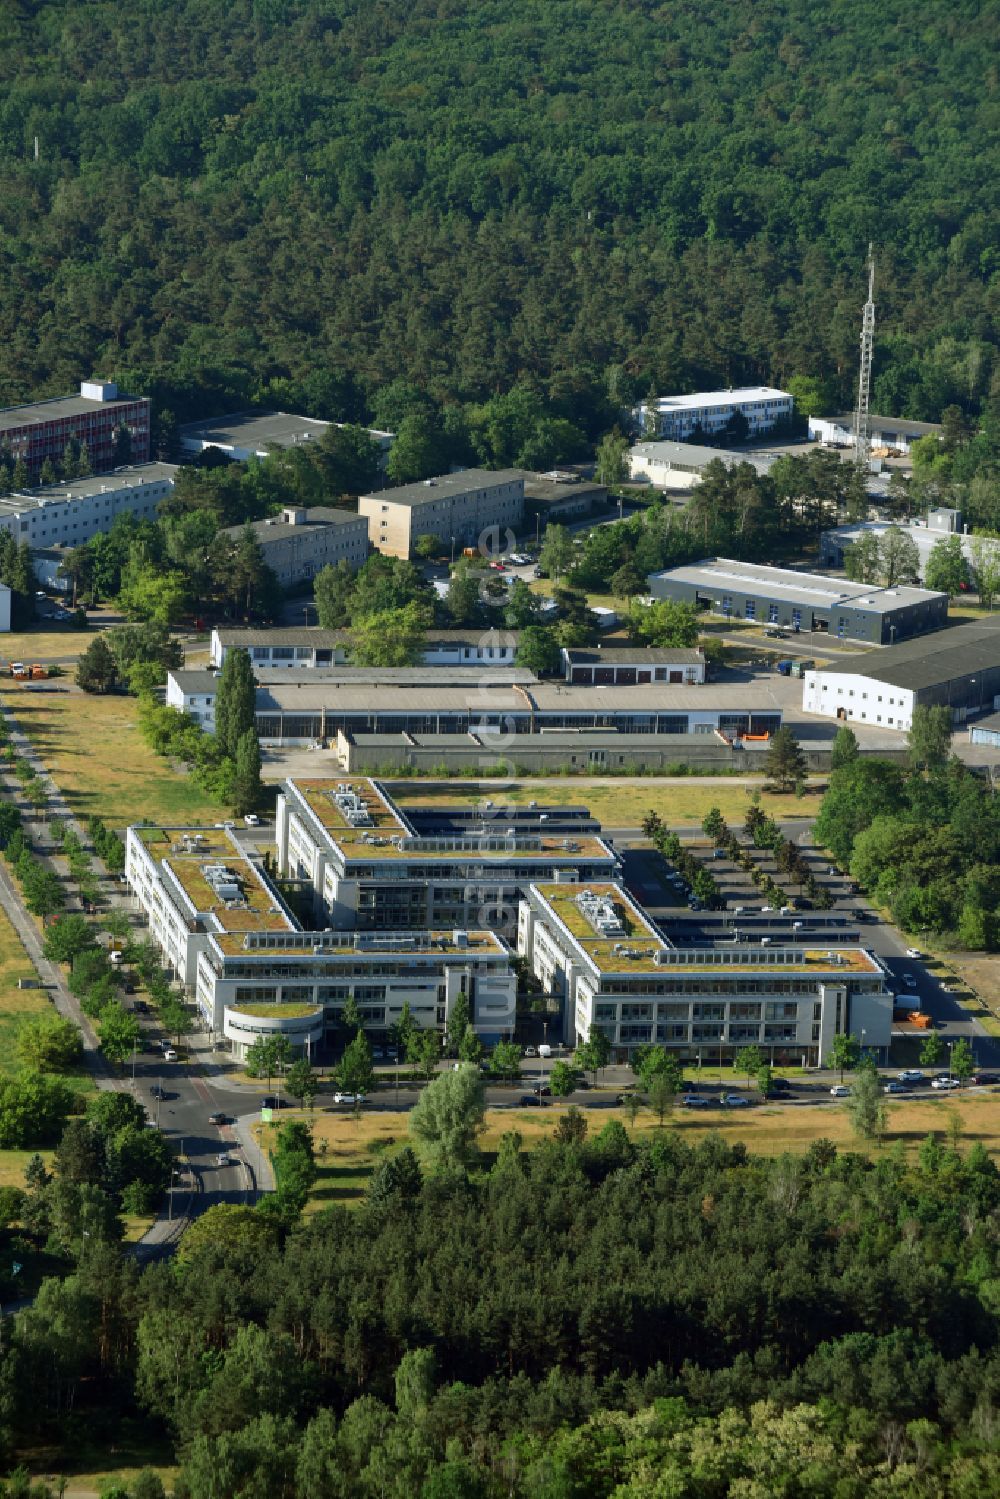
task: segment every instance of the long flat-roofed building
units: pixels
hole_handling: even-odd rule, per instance
[[[48,460],[57,465],[62,462],[68,442],[75,441],[85,446],[91,469],[99,472],[113,465],[118,433],[123,428],[129,433],[131,460],[137,464],[145,463],[150,457],[150,402],[148,398],[120,395],[116,383],[93,380],[81,382],[79,396],[50,398],[0,410],[0,451],[12,464],[22,460],[27,467],[30,482],[36,482],[43,464]]]
[[[635,408],[633,414],[645,432],[662,438],[682,441],[698,430],[712,436],[723,432],[738,414],[746,420],[748,435],[755,436],[767,432],[780,422],[789,420],[794,412],[794,398],[788,393],[771,387],[759,386],[658,397]]]
[[[446,549],[454,542],[455,549],[480,546],[484,534],[493,538],[488,549],[501,553],[509,548],[508,531],[512,537],[524,519],[524,471],[470,469],[380,491],[359,497],[359,513],[367,519],[371,545],[384,554],[408,559],[419,536],[434,534]]]
[[[353,997],[371,1038],[386,1041],[406,1004],[417,1027],[443,1028],[460,995],[468,1001],[471,1022],[483,1039],[492,1042],[513,1031],[517,986],[508,945],[495,932],[475,929],[302,929],[257,861],[247,858],[224,829],[131,827],[127,834],[126,877],[168,965],[180,978],[210,1030],[224,1038],[239,1061],[258,1037],[285,1034],[297,1051],[309,1053],[335,1038],[343,1040],[343,1009]]]
[[[384,683],[375,695],[359,673],[333,669],[296,672],[262,672],[256,695],[256,726],[261,742],[270,745],[312,743],[346,735],[413,733],[481,736],[494,741],[493,751],[521,735],[553,730],[610,731],[622,735],[720,734],[727,737],[766,738],[781,726],[783,709],[770,688],[756,683],[750,692],[743,683],[630,685],[595,688],[556,682],[504,682],[505,667],[492,671],[474,670],[467,684],[441,685],[434,667],[404,669],[410,674],[404,682]],[[199,696],[198,712],[214,709],[214,685],[209,674],[173,673],[168,677],[167,701],[173,705],[176,693]]]
[[[609,844],[589,831],[548,833],[542,813],[526,828],[521,818],[511,823],[494,808],[484,808],[481,826],[459,830],[419,831],[375,780],[343,777],[326,779],[288,779],[279,795],[276,824],[277,864],[282,875],[310,885],[317,918],[335,927],[384,928],[483,926],[513,933],[516,928],[519,895],[534,880],[575,882],[615,876],[620,864]]]
[[[212,666],[221,668],[229,649],[247,650],[255,670],[259,667],[328,667],[349,664],[350,632],[345,629],[325,630],[317,627],[260,629],[228,629],[215,627],[211,636],[210,661]],[[421,659],[426,666],[466,665],[513,666],[520,632],[505,630],[443,630],[426,631]]]
[[[156,520],[159,503],[173,492],[178,467],[172,464],[151,462],[116,469],[110,472],[20,491],[0,497],[0,528],[7,530],[19,541],[27,541],[32,550],[79,546],[96,534],[109,531],[119,515],[128,514],[139,520]]]
[[[332,507],[302,507],[288,506],[279,515],[251,523],[265,562],[284,588],[312,579],[324,566],[346,562],[355,571],[363,565],[369,554],[367,523],[353,511]],[[224,533],[237,541],[246,527],[236,525]]]
[[[638,685],[661,682],[679,685],[705,683],[706,665],[704,654],[700,649],[645,647],[597,647],[593,648],[563,648],[561,653],[566,681],[572,685]]]
[[[664,489],[689,490],[701,481],[705,469],[713,462],[722,462],[728,469],[747,462],[760,474],[767,474],[774,460],[773,455],[731,451],[678,441],[648,441],[634,445],[627,456],[630,479]]]
[[[913,443],[923,436],[940,436],[942,429],[940,425],[901,418],[889,418],[871,415],[869,419],[871,446],[873,456],[907,455]],[[809,438],[833,447],[846,448],[854,445],[854,416],[852,412],[828,417],[808,417]]]
[[[280,411],[233,413],[201,422],[185,424],[179,430],[180,446],[183,453],[196,454],[211,448],[218,449],[237,462],[264,457],[274,450],[284,450],[319,441],[330,426],[343,427],[343,423],[331,423]],[[378,447],[384,462],[395,434],[374,429],[365,429],[367,434]]]
[[[582,889],[559,885],[532,885],[519,909],[518,948],[547,993],[563,1002],[564,1039],[570,1046],[586,1040],[596,1029],[607,1035],[617,1057],[625,1061],[636,1047],[652,1043],[667,1046],[685,1060],[727,1061],[748,1045],[760,1046],[773,1061],[822,1066],[829,1058],[834,1036],[846,1031],[878,1050],[889,1046],[893,1003],[882,964],[873,953],[857,948],[730,946],[700,950],[672,947],[619,884],[594,882]]]
[[[955,722],[964,722],[967,716],[991,707],[1000,690],[1000,619],[987,619],[955,625],[927,639],[909,640],[883,651],[844,657],[803,674],[803,711],[825,717],[909,731],[916,706],[948,706]]]
[[[652,599],[674,599],[721,616],[882,645],[938,629],[947,622],[947,594],[901,585],[889,588],[855,583],[822,575],[722,558],[713,558],[650,575],[647,581]]]

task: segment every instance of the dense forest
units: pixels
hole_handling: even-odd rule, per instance
[[[996,5],[975,0],[844,1],[544,0],[224,0],[135,0],[127,6],[80,0],[12,0],[0,14],[0,401],[65,391],[94,369],[158,397],[168,422],[256,399],[339,419],[368,418],[373,393],[402,374],[444,401],[480,401],[523,380],[593,436],[623,403],[649,390],[797,379],[806,405],[842,405],[851,398],[867,242],[877,243],[879,321],[873,407],[932,420],[952,401],[973,414],[991,394],[997,344]]]
[[[0,1411],[7,1454],[57,1441],[70,1453],[77,1438],[117,1445],[140,1423],[147,1452],[174,1446],[182,1466],[173,1493],[186,1499],[574,1499],[657,1495],[696,1499],[739,1493],[744,1499],[981,1496],[1000,1484],[997,1438],[1000,1177],[982,1146],[930,1136],[908,1160],[901,1143],[868,1160],[818,1140],[804,1156],[765,1160],[712,1136],[693,1149],[668,1128],[638,1146],[616,1120],[588,1139],[565,1124],[529,1155],[511,1131],[495,1157],[426,1174],[408,1147],[385,1154],[358,1209],[333,1208],[300,1224],[278,1204],[214,1207],[187,1232],[175,1261],[137,1274],[110,1235],[69,1238],[78,1262],[65,1281],[48,1280],[0,1354]],[[29,1189],[31,1213],[45,1215],[79,1154],[59,1147],[55,1181]],[[129,1486],[134,1499],[163,1494],[152,1474]]]

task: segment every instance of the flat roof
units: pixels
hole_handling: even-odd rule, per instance
[[[630,450],[629,457],[638,457],[645,461],[666,464],[681,471],[699,471],[716,459],[727,465],[747,463],[759,472],[767,472],[774,460],[773,455],[751,452],[742,452],[670,440],[658,440],[636,443]]]
[[[9,431],[28,425],[45,423],[106,410],[110,410],[148,398],[119,394],[115,397],[104,400],[86,398],[79,395],[49,398],[23,405],[0,409],[0,432]]]
[[[269,646],[298,646],[324,649],[349,644],[352,632],[345,628],[327,630],[313,626],[309,627],[238,629],[215,628],[214,633],[224,648],[249,648]],[[491,629],[484,631],[473,631],[458,629],[433,629],[425,632],[424,639],[426,645],[473,646],[487,648],[499,646],[516,647],[519,639],[519,631]]]
[[[617,883],[590,883],[586,885],[540,884],[531,887],[600,974],[658,974],[667,977],[751,977],[765,973],[843,976],[847,974],[881,974],[882,970],[875,957],[858,947],[829,950],[806,948],[763,949],[759,946],[716,948],[700,952],[672,947],[652,925],[642,910]],[[623,933],[603,935],[585,914],[579,897],[585,892],[609,903],[614,915],[622,920]],[[775,962],[778,952],[795,954],[791,962]]]
[[[613,730],[551,730],[543,732],[517,734],[514,746],[502,729],[496,736],[483,729],[477,729],[468,735],[422,733],[413,731],[393,733],[360,733],[349,731],[349,741],[360,748],[385,749],[403,749],[407,746],[452,750],[463,748],[472,751],[479,748],[503,758],[517,759],[517,753],[552,747],[568,750],[610,749],[631,756],[644,749],[655,749],[664,752],[720,742],[702,733],[665,734],[647,733],[624,733]],[[744,742],[744,753],[767,752],[767,742]]]
[[[265,453],[270,446],[285,448],[320,439],[332,423],[280,411],[231,413],[202,422],[184,424],[178,429],[182,445],[250,448],[259,453]],[[390,442],[393,434],[365,428],[371,437]]]
[[[305,803],[309,811],[346,858],[364,862],[379,861],[455,862],[459,858],[479,861],[553,861],[572,867],[581,859],[605,858],[614,863],[614,854],[600,838],[590,833],[544,833],[540,829],[524,830],[504,847],[506,824],[501,819],[494,824],[484,812],[485,833],[417,833],[405,815],[376,781],[364,776],[344,775],[326,778],[289,778],[284,785]],[[371,820],[368,825],[353,825],[335,801],[336,791],[345,786],[360,798]]]
[[[355,681],[315,681],[317,672],[304,673],[301,685],[289,681],[288,671],[267,673],[268,682],[257,689],[257,712],[329,711],[333,712],[496,711],[522,716],[534,710],[540,714],[563,712],[629,712],[638,713],[707,711],[782,712],[782,705],[771,687],[762,683],[652,684],[599,686],[542,681],[525,688],[487,681],[485,692],[471,695],[468,688],[441,685],[413,686],[387,685],[375,700],[367,687]]]
[[[869,430],[895,434],[936,435],[942,431],[941,425],[902,418],[885,417],[869,414]],[[854,413],[842,413],[829,417],[813,417],[812,421],[826,421],[853,430]]]
[[[723,558],[711,558],[698,563],[649,574],[647,581],[651,587],[660,580],[677,582],[722,592],[732,588],[803,604],[815,608],[846,607],[878,614],[887,614],[901,608],[945,598],[944,593],[900,585],[890,589],[874,587],[827,576]]]
[[[197,915],[206,918],[222,933],[244,933],[252,931],[295,931],[295,923],[284,909],[280,895],[268,882],[260,867],[248,859],[225,831],[195,826],[187,828],[162,828],[136,827],[133,831],[149,851],[163,866]],[[232,874],[240,892],[237,899],[229,902],[221,896],[206,876],[205,868],[220,865]]]
[[[50,502],[63,502],[88,498],[105,493],[111,494],[139,488],[152,483],[173,482],[180,466],[161,462],[149,463],[122,467],[107,473],[69,480],[49,485],[26,488],[0,498],[0,510],[7,513],[39,508]]]
[[[606,498],[608,492],[607,486],[590,480],[581,480],[577,482],[558,481],[525,472],[524,477],[524,498],[543,504],[555,504],[576,499],[592,500]]]
[[[1000,668],[1000,616],[991,621],[975,621],[949,626],[929,636],[920,636],[877,651],[841,657],[816,670],[816,675],[857,675],[892,686],[915,690],[966,677],[988,668]]]
[[[301,941],[283,942],[278,946],[269,947],[248,942],[246,935],[227,933],[214,937],[217,947],[226,957],[257,958],[271,965],[285,956],[297,957],[331,956],[356,960],[367,956],[383,962],[388,958],[404,960],[414,957],[458,958],[479,957],[510,957],[510,950],[499,934],[483,929],[464,930],[464,941],[456,942],[454,930],[433,929],[396,932],[326,930],[321,931],[301,931]]]
[[[325,686],[343,686],[380,685],[411,689],[434,688],[445,672],[450,685],[466,684],[473,686],[486,682],[489,687],[534,686],[538,679],[525,668],[485,664],[448,665],[421,664],[405,667],[373,667],[344,664],[318,667],[267,665],[256,663],[252,667],[259,687],[304,688],[318,690]],[[186,693],[215,693],[220,675],[208,669],[179,669],[168,672],[179,689]]]
[[[777,399],[792,400],[790,393],[766,386],[758,386],[656,397],[655,403],[660,411],[691,409],[714,405],[730,405]]]
[[[291,536],[301,536],[309,531],[352,523],[367,527],[367,520],[351,510],[332,507],[312,507],[305,510],[305,520],[297,522],[286,522],[280,515],[249,523],[262,544],[272,541],[284,540]],[[225,535],[238,538],[245,530],[245,524],[223,529]]]
[[[416,507],[440,499],[456,498],[472,491],[515,482],[524,483],[524,471],[517,469],[486,470],[473,468],[363,495],[360,499],[376,501],[382,504]]]
[[[619,647],[597,648],[564,648],[563,654],[570,663],[576,665],[632,665],[704,665],[704,654],[697,649],[647,647],[643,648]]]

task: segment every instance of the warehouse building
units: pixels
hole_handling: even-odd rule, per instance
[[[356,1001],[366,1033],[375,1041],[387,1041],[406,1004],[417,1027],[442,1030],[460,995],[468,1001],[472,1024],[483,1041],[493,1042],[513,1031],[517,985],[508,945],[495,932],[479,930],[303,930],[257,862],[247,858],[222,829],[131,827],[127,834],[126,878],[166,962],[194,1000],[208,1030],[225,1041],[238,1061],[259,1036],[285,1035],[297,1052],[307,1054],[344,1037],[343,1010],[349,997]]]
[[[716,558],[650,575],[648,582],[651,597],[688,603],[721,616],[807,632],[821,632],[840,638],[883,645],[938,629],[947,621],[948,595],[900,585],[890,589],[852,583],[827,576],[721,558]]]
[[[920,578],[924,579],[927,562],[934,547],[938,542],[958,534],[963,557],[971,568],[973,558],[972,545],[973,537],[963,530],[961,512],[955,509],[942,507],[928,511],[925,521],[897,526],[912,541],[918,552]],[[874,521],[851,524],[832,529],[822,535],[820,545],[820,561],[823,566],[843,569],[850,548],[866,535],[872,535],[880,542],[891,528],[891,522]],[[987,540],[985,545],[993,550],[1000,544]]]
[[[927,639],[907,641],[881,652],[850,656],[803,674],[803,710],[829,718],[878,725],[908,732],[915,706],[948,706],[956,723],[993,705],[994,696],[1000,693],[1000,619],[958,624]]]
[[[180,448],[185,454],[198,454],[210,448],[217,449],[235,461],[246,461],[252,458],[264,458],[274,450],[286,450],[319,441],[330,426],[329,422],[278,411],[258,413],[248,412],[230,414],[202,422],[186,424],[179,429]],[[375,429],[365,429],[380,450],[383,467],[395,434]],[[345,424],[336,423],[332,425],[342,428]]]
[[[744,418],[749,436],[756,437],[791,419],[794,414],[794,400],[790,394],[774,388],[763,386],[659,397],[634,408],[633,416],[643,432],[651,437],[682,442],[699,432],[712,436],[721,434],[738,415]]]
[[[940,436],[942,429],[940,425],[914,421],[904,418],[889,418],[871,415],[869,421],[872,457],[885,457],[908,454],[914,442],[924,436]],[[809,438],[835,448],[849,448],[854,446],[854,413],[847,413],[829,417],[808,417]]]
[[[12,466],[21,460],[26,466],[30,482],[36,483],[44,462],[62,464],[67,446],[72,440],[84,446],[91,469],[97,473],[113,467],[120,432],[128,432],[130,461],[144,465],[150,457],[150,399],[120,395],[116,384],[97,380],[81,382],[79,396],[58,397],[0,410],[0,457]]]
[[[698,950],[673,947],[619,884],[591,884],[582,889],[559,885],[533,885],[520,905],[517,947],[546,992],[562,1002],[564,1039],[570,1046],[582,1043],[597,1029],[609,1038],[616,1061],[627,1062],[637,1047],[656,1043],[675,1052],[680,1060],[723,1065],[751,1044],[761,1048],[772,1064],[827,1065],[836,1034],[849,1032],[879,1054],[890,1043],[892,1002],[884,968],[874,954],[858,948],[821,949],[736,945]]]
[[[767,474],[774,460],[773,455],[731,451],[678,441],[648,441],[634,445],[628,455],[629,478],[635,482],[646,483],[661,489],[689,490],[701,481],[704,471],[710,463],[721,462],[728,468],[747,463],[760,475]]]
[[[359,497],[359,513],[367,519],[371,545],[384,554],[408,559],[419,536],[433,534],[445,548],[480,547],[487,536],[487,549],[499,555],[510,549],[524,518],[524,471],[471,469],[393,488]]]
[[[349,664],[350,633],[347,629],[325,630],[316,627],[252,630],[222,629],[215,627],[211,635],[210,664],[220,669],[230,649],[246,649],[256,672],[264,667],[297,668],[329,667]],[[427,666],[514,666],[519,632],[495,630],[471,631],[453,629],[426,631],[421,661]]]
[[[311,891],[316,920],[331,927],[363,930],[479,926],[515,934],[519,895],[534,881],[568,882],[616,878],[620,863],[609,845],[586,826],[549,829],[553,809],[509,809],[486,802],[475,824],[451,817],[446,803],[417,820],[394,803],[380,784],[365,777],[342,777],[323,779],[288,779],[279,794],[276,821],[276,854],[279,873]]]
[[[96,534],[109,531],[119,515],[128,514],[138,520],[157,520],[159,504],[173,492],[178,469],[176,465],[152,462],[121,468],[105,473],[15,492],[0,498],[0,528],[7,530],[19,543],[25,540],[34,551],[56,547],[69,548],[81,545]]]

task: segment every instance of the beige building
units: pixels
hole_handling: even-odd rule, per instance
[[[437,536],[446,551],[454,545],[455,553],[467,547],[480,547],[485,551],[499,554],[513,544],[515,530],[522,524],[524,509],[524,473],[517,470],[492,471],[471,469],[359,497],[359,514],[367,519],[369,541],[374,548],[388,555],[409,559],[418,536],[429,534]]]

